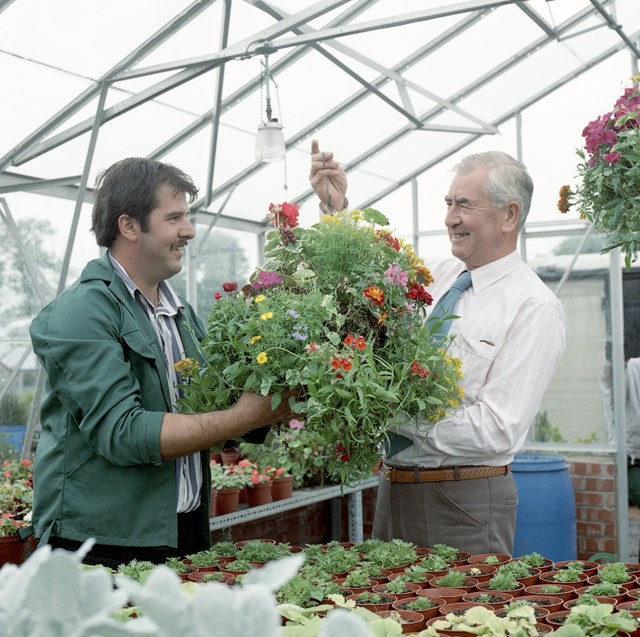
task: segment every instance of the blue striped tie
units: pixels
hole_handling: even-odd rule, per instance
[[[460,274],[452,286],[439,300],[427,320],[428,323],[434,320],[441,322],[431,335],[437,339],[444,340],[448,333],[453,319],[441,320],[446,316],[451,316],[463,292],[472,285],[471,274],[467,269]],[[389,436],[388,449],[386,455],[390,457],[412,444],[411,440],[397,433],[390,432]]]
[[[458,277],[452,286],[439,300],[427,320],[428,324],[434,321],[441,321],[440,325],[436,328],[432,335],[443,340],[448,335],[453,319],[443,320],[443,317],[452,315],[459,300],[463,292],[472,285],[471,274],[467,269],[458,276]]]

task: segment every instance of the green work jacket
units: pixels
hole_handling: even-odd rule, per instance
[[[163,415],[172,409],[164,357],[153,326],[140,305],[133,298],[105,254],[102,258],[89,262],[76,282],[43,309],[31,324],[30,332],[34,350],[46,371],[48,386],[41,413],[42,432],[37,447],[34,474],[33,520],[35,536],[46,539],[51,535],[79,541],[94,537],[98,543],[126,546],[177,546],[176,479],[175,461],[162,461],[160,449],[160,434]],[[191,308],[185,301],[185,311],[176,318],[187,357],[199,357],[197,343],[203,336],[203,326]],[[210,545],[208,514],[210,491],[209,453],[201,452],[203,481],[201,529],[204,547]]]

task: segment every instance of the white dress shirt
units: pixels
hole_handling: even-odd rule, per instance
[[[397,431],[412,440],[413,444],[393,456],[390,463],[396,466],[411,466],[434,467],[460,465],[482,465],[501,466],[511,463],[516,452],[520,450],[565,347],[564,311],[559,300],[515,251],[508,256],[471,271],[473,286],[463,293],[456,307],[450,335],[455,337],[448,352],[462,361],[464,400],[457,410],[438,422],[425,434],[425,428],[411,421],[400,425]],[[429,288],[435,303],[450,287],[466,266],[460,261],[452,258],[426,263],[435,278],[435,284]]]

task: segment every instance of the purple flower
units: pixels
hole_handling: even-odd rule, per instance
[[[295,339],[300,341],[304,341],[307,340],[307,336],[297,331],[295,331],[290,335]]]
[[[292,309],[290,309],[287,311],[287,315],[288,314],[294,318],[298,318],[299,316],[299,315],[296,310]]]
[[[604,159],[610,164],[614,164],[618,162],[621,158],[621,154],[617,152],[611,152],[604,155]]]
[[[260,271],[256,279],[252,283],[251,285],[253,289],[258,290],[265,288],[271,287],[282,284],[283,280],[277,273],[273,272],[264,271]]]

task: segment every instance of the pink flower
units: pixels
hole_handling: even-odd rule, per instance
[[[260,289],[271,287],[282,284],[283,282],[282,278],[275,272],[264,271],[260,271],[256,279],[252,282],[251,287],[256,290],[262,290]]]
[[[402,286],[406,286],[408,282],[408,272],[403,270],[400,266],[396,264],[392,264],[386,271],[384,277],[385,283]]]
[[[301,421],[297,419],[293,419],[289,421],[289,428],[292,429],[303,429],[305,424]]]
[[[604,155],[604,159],[610,164],[614,164],[618,162],[621,158],[621,154],[617,152],[611,152]]]

